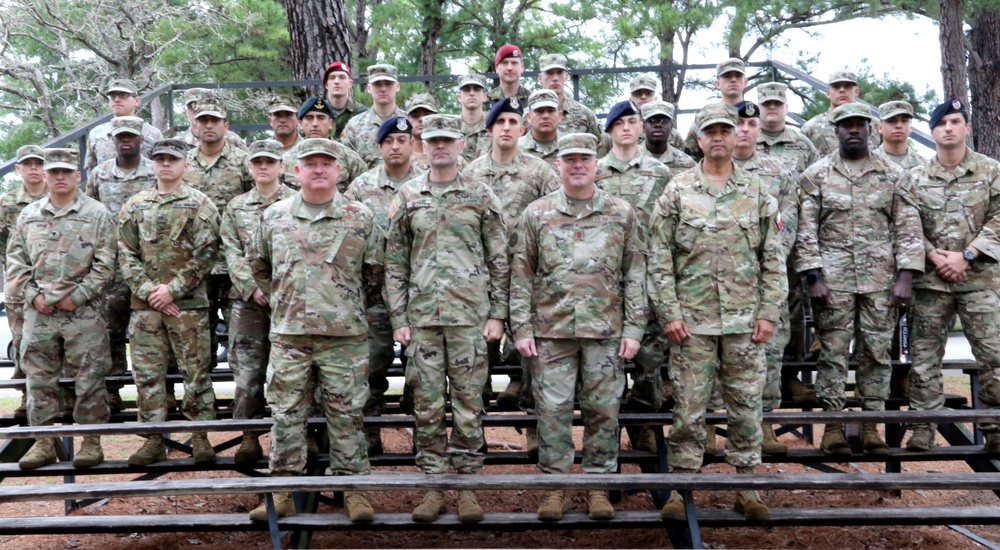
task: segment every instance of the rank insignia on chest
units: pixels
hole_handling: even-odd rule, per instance
[[[397,212],[398,212],[398,208],[396,199],[394,198],[390,203],[388,209],[388,213],[390,218],[394,218]]]

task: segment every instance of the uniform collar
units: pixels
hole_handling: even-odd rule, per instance
[[[461,172],[459,172],[455,181],[445,188],[443,188],[443,192],[459,191],[463,191],[467,189],[467,184],[465,179]],[[434,186],[429,179],[429,172],[422,177],[419,186],[420,194],[429,194]]]
[[[749,172],[739,166],[734,162],[734,170],[720,192],[710,184],[702,169],[704,160],[701,160],[696,166],[696,172],[698,179],[698,183],[704,192],[714,197],[719,197],[745,187],[749,182],[752,176]]]
[[[336,219],[343,217],[344,212],[342,207],[344,200],[343,195],[337,190],[331,202],[316,220],[326,217]],[[293,216],[304,219],[308,221],[314,221],[314,218],[306,211],[304,201],[301,192],[297,192],[293,197],[290,211]]]
[[[586,205],[586,209],[578,215],[576,215],[570,205],[569,200],[565,193],[565,190],[561,185],[556,194],[554,205],[558,211],[569,216],[576,216],[577,219],[581,219],[595,213],[603,212],[606,205],[606,193],[596,185],[594,194],[589,200]]]

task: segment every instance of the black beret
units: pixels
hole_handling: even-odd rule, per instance
[[[376,138],[376,143],[381,144],[384,139],[390,134],[397,133],[412,135],[412,126],[406,117],[392,116],[380,125]]]
[[[505,112],[514,113],[519,115],[523,115],[523,107],[519,99],[515,97],[506,97],[493,104],[485,119],[485,126],[488,130],[500,115]]]
[[[932,112],[929,118],[929,127],[932,129],[937,126],[941,119],[950,114],[957,113],[961,113],[966,123],[969,120],[966,106],[963,102],[956,98],[951,99],[937,106]]]
[[[614,122],[618,119],[624,116],[636,115],[640,115],[640,110],[632,101],[626,100],[615,104],[611,109],[607,117],[604,130],[609,131]]]
[[[759,118],[760,114],[758,106],[754,103],[749,101],[741,101],[733,105],[738,111],[739,118]]]
[[[326,114],[332,118],[333,118],[333,113],[326,101],[319,97],[314,96],[308,98],[300,107],[297,113],[297,118],[302,119],[308,112],[318,112]]]

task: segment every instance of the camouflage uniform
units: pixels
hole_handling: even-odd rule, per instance
[[[839,143],[835,131],[835,125],[833,121],[833,107],[826,112],[812,118],[802,126],[801,133],[812,142],[821,157],[839,151]],[[878,132],[873,129],[869,137],[869,150],[876,150],[881,142]]]
[[[389,386],[387,377],[389,368],[395,359],[394,345],[388,308],[381,292],[381,283],[373,288],[367,300],[366,316],[368,321],[369,377],[370,396],[364,407],[364,415],[381,415],[386,405],[385,393]],[[395,182],[390,179],[383,164],[364,173],[353,181],[345,194],[346,198],[365,204],[373,213],[376,225],[382,232],[387,232],[390,225],[389,204],[399,187],[408,181],[423,175],[412,167],[406,177],[401,181]]]
[[[349,120],[359,115],[368,111],[368,107],[352,99],[348,99],[343,109],[339,110],[333,107],[332,103],[327,98],[327,104],[333,114],[334,126],[332,130],[333,139],[340,140]]]
[[[485,126],[485,118],[474,124],[468,124],[463,120],[461,124],[461,130],[465,137],[463,138],[465,145],[461,157],[466,163],[470,163],[474,160],[491,151],[492,145],[492,137],[488,132]]]
[[[822,346],[817,366],[816,396],[826,410],[842,410],[845,404],[844,388],[847,380],[850,339],[857,337],[855,351],[858,362],[856,392],[864,410],[883,410],[888,393],[891,368],[889,353],[896,314],[888,305],[890,290],[899,271],[905,269],[923,272],[924,262],[919,213],[911,198],[900,194],[904,173],[898,166],[875,154],[868,155],[860,174],[851,174],[839,153],[832,153],[807,169],[800,179],[800,214],[795,251],[797,273],[821,268],[832,299],[831,306],[814,304],[817,320],[817,334]]]
[[[759,153],[778,159],[791,174],[794,182],[810,166],[816,162],[821,156],[812,142],[797,129],[787,126],[781,132],[774,134],[762,129],[758,137],[756,148]]]
[[[49,425],[60,411],[58,379],[65,373],[74,379],[76,401],[73,416],[75,422],[82,424],[106,423],[111,414],[104,379],[111,367],[108,336],[98,297],[115,276],[116,247],[116,228],[112,217],[100,203],[79,193],[64,207],[53,206],[48,198],[29,204],[21,213],[8,247],[7,286],[13,295],[24,298],[24,324],[20,352],[23,370],[27,378],[28,416],[31,425]],[[39,312],[32,304],[37,296],[43,296],[46,306],[55,306],[62,298],[70,297],[77,308],[71,312],[56,309],[50,316]]]
[[[518,149],[522,152],[538,157],[547,162],[554,172],[559,173],[556,161],[558,157],[558,132],[556,138],[550,142],[539,142],[532,136],[530,130],[527,133],[519,138]]]
[[[234,132],[228,129],[224,137],[226,144],[227,144],[237,149],[245,151],[247,150],[247,145],[244,139]],[[200,139],[194,135],[190,128],[179,135],[177,138],[183,141],[194,148],[197,148],[200,144]]]
[[[944,396],[941,362],[953,315],[957,313],[979,367],[980,388],[978,397],[982,406],[989,409],[1000,409],[1000,347],[997,342],[1000,323],[1000,270],[996,261],[1000,254],[1000,162],[967,149],[965,158],[954,168],[944,168],[936,157],[911,170],[904,186],[906,194],[914,198],[919,206],[923,227],[923,251],[928,252],[936,248],[953,251],[974,247],[982,253],[966,271],[967,277],[955,283],[944,281],[933,268],[914,278],[913,286],[910,391],[910,405],[912,409],[933,410],[944,408]],[[997,433],[1000,429],[996,423],[983,423],[980,427],[985,433]]]
[[[737,166],[720,192],[707,181],[700,162],[697,167],[675,177],[657,202],[652,218],[647,287],[660,324],[683,320],[692,334],[679,344],[672,344],[670,373],[673,392],[675,422],[669,433],[669,462],[675,468],[695,470],[701,467],[707,434],[704,416],[716,376],[720,382],[728,417],[728,433],[725,453],[727,462],[738,467],[751,467],[760,463],[763,434],[761,397],[765,378],[764,346],[750,339],[757,319],[778,323],[787,287],[780,236],[775,226],[779,208],[763,182],[753,173]]]
[[[691,168],[695,167],[696,163],[691,157],[682,151],[669,144],[667,150],[661,155],[657,156],[644,147],[639,148],[641,153],[666,165],[670,170],[672,174],[678,174]]]
[[[95,127],[89,132],[87,140],[87,151],[85,164],[86,170],[92,170],[100,164],[117,156],[117,151],[111,136],[112,120]],[[144,123],[142,127],[142,135],[144,139],[139,150],[143,156],[148,156],[153,144],[163,138],[161,131],[148,123]]]
[[[378,115],[374,109],[370,109],[350,119],[343,131],[340,141],[359,155],[364,162],[366,167],[362,171],[372,168],[382,163],[381,151],[375,140],[379,128],[386,120],[392,117],[406,117],[406,112],[397,107],[390,115],[384,118]]]
[[[505,227],[499,200],[485,184],[459,175],[455,181],[445,186],[431,184],[428,174],[402,185],[390,205],[391,224],[386,247],[386,295],[393,329],[410,326],[412,339],[407,348],[406,384],[413,388],[416,423],[415,438],[418,468],[425,473],[445,473],[451,464],[459,473],[475,473],[482,469],[484,437],[481,418],[483,411],[482,391],[486,383],[488,363],[483,328],[488,319],[506,319],[509,272]],[[450,442],[445,434],[445,387],[450,391],[453,425]]]
[[[215,398],[209,373],[211,369],[209,358],[214,355],[205,336],[209,331],[207,279],[215,262],[219,244],[219,213],[208,195],[182,184],[175,192],[164,195],[153,189],[137,193],[125,203],[119,217],[119,264],[122,274],[132,293],[129,333],[133,374],[138,394],[139,421],[144,422],[162,422],[167,420],[166,377],[168,361],[172,353],[183,376],[184,392],[182,411],[189,420],[215,420]],[[180,312],[177,316],[167,316],[151,308],[146,301],[153,287],[159,284],[166,284]]]
[[[640,152],[630,160],[618,160],[611,152],[599,160],[595,184],[602,190],[629,203],[636,211],[644,237],[648,239],[650,218],[656,201],[663,192],[672,177],[670,170],[662,163]],[[641,342],[641,346],[633,361],[637,368],[629,400],[657,411],[663,403],[663,381],[660,368],[665,364],[669,343],[660,324],[651,315]]]
[[[366,171],[368,167],[359,155],[340,142],[333,141],[340,167],[337,184],[338,190],[342,193],[346,192],[352,181]],[[283,155],[283,161],[285,165],[285,172],[282,177],[282,182],[291,188],[296,190],[300,187],[297,175],[295,173],[295,166],[298,160],[298,154],[303,140],[301,140]]]
[[[587,107],[568,96],[564,96],[561,108],[563,115],[558,127],[560,133],[564,134],[575,133],[589,133],[598,138],[599,143],[603,143],[604,138],[604,134],[595,114]]]
[[[263,386],[270,348],[268,337],[269,319],[269,308],[258,305],[252,296],[257,287],[250,264],[252,246],[263,211],[272,204],[292,195],[294,191],[281,184],[274,196],[264,198],[256,188],[234,198],[227,206],[223,216],[220,232],[223,252],[232,282],[232,287],[229,297],[233,303],[229,337],[230,368],[233,372],[236,387],[233,406],[234,418],[238,419],[262,417],[265,403]]]
[[[370,474],[361,408],[368,396],[368,366],[367,323],[364,315],[366,288],[377,284],[381,274],[380,234],[370,210],[360,203],[346,199],[340,192],[316,219],[305,209],[301,192],[277,202],[265,211],[256,236],[255,255],[251,263],[257,284],[268,297],[272,312],[270,327],[272,369],[268,376],[266,393],[274,421],[270,457],[270,472],[303,473],[306,463],[306,414],[314,400],[314,388],[320,388],[330,444],[330,467],[334,475]],[[309,284],[322,280],[326,284]]]
[[[641,340],[648,316],[644,276],[646,244],[640,220],[626,201],[614,197],[598,188],[590,199],[578,209],[571,205],[562,189],[530,204],[523,214],[516,232],[511,237],[512,260],[510,308],[514,339],[534,338],[539,356],[531,358],[534,396],[538,418],[539,470],[546,473],[568,473],[574,461],[574,446],[571,432],[574,396],[579,382],[579,398],[584,419],[583,470],[589,473],[616,472],[619,443],[618,410],[625,383],[623,363],[617,352],[622,338]]]
[[[487,113],[494,103],[506,97],[499,86],[498,86],[487,92],[487,103],[483,106]],[[520,84],[516,94],[512,97],[516,97],[523,105],[527,105],[527,101],[530,94],[530,91]]]
[[[896,155],[886,152],[884,143],[874,150],[886,159],[895,163],[907,171],[915,167],[922,165],[928,161],[919,155],[914,149],[908,147],[905,155],[901,156]]]

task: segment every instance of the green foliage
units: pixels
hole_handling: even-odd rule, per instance
[[[865,67],[858,74],[859,99],[864,101],[876,107],[885,102],[899,100],[906,101],[912,104],[918,118],[927,114],[939,100],[935,91],[927,89],[922,93],[917,92],[912,84],[894,78],[887,73],[880,75],[873,74],[869,68]],[[828,110],[829,102],[823,91],[809,88],[812,92],[808,94],[810,101],[805,103],[805,108],[800,115],[807,120]],[[868,60],[862,59],[860,63],[864,66]]]

